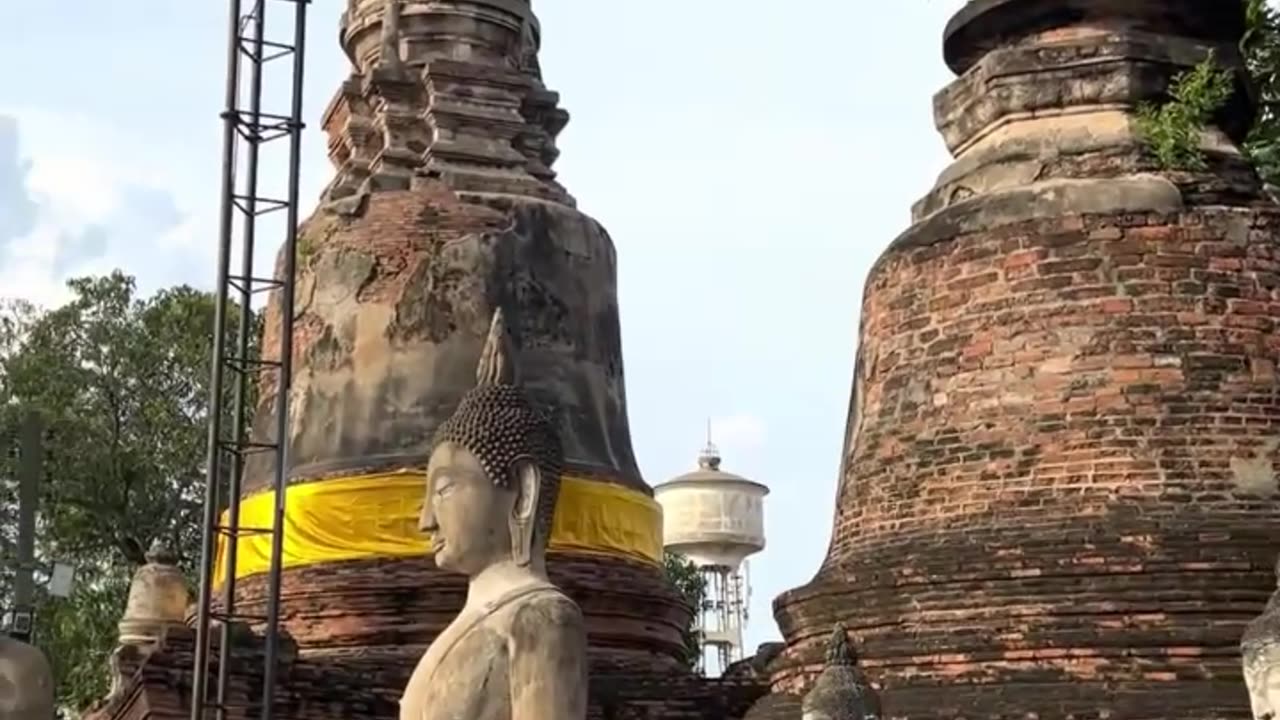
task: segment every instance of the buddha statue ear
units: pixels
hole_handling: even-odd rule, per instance
[[[510,534],[512,546],[512,558],[517,565],[524,567],[530,565],[535,551],[534,545],[541,486],[541,472],[536,463],[529,460],[519,460],[514,470],[513,487],[517,495],[513,504],[510,522]]]

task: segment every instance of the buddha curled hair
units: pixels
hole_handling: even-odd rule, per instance
[[[563,452],[559,434],[553,419],[532,400],[520,384],[501,309],[495,311],[477,369],[477,385],[464,395],[454,413],[439,426],[433,438],[433,448],[447,442],[461,446],[473,454],[488,476],[500,487],[509,488],[516,479],[517,468],[521,462],[532,462],[540,469],[541,477],[535,520],[535,542],[544,543],[548,539],[559,489],[563,460]]]

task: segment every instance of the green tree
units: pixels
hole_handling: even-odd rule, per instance
[[[1138,112],[1138,131],[1162,168],[1173,170],[1197,170],[1205,168],[1205,157],[1200,147],[1200,135],[1215,114],[1228,102],[1233,91],[1233,79],[1229,70],[1218,66],[1212,54],[1201,64],[1174,77],[1170,87],[1168,100],[1164,103],[1142,106]],[[1269,185],[1280,185],[1280,80],[1280,14],[1271,0],[1245,0],[1246,32],[1239,46],[1257,96],[1259,111],[1243,145],[1243,150],[1261,179]]]
[[[694,614],[689,626],[682,633],[686,652],[682,659],[687,667],[694,669],[699,666],[702,656],[701,635],[696,624],[706,597],[706,581],[694,563],[678,553],[666,552],[664,556],[664,567],[667,577],[685,602],[692,608]]]
[[[1280,12],[1266,0],[1249,0],[1247,7],[1247,31],[1241,46],[1249,71],[1258,94],[1259,113],[1245,143],[1245,149],[1260,177],[1270,185],[1280,185],[1280,115],[1277,111],[1280,103]]]
[[[1174,170],[1203,170],[1207,166],[1201,148],[1201,134],[1219,109],[1226,103],[1234,90],[1232,73],[1218,66],[1212,54],[1197,66],[1174,77],[1169,88],[1170,100],[1160,105],[1147,104],[1138,108],[1137,129],[1162,168]]]
[[[37,410],[45,423],[45,462],[38,521],[38,554],[45,565],[55,559],[77,567],[77,585],[70,599],[41,598],[37,610],[36,639],[53,661],[60,699],[71,709],[82,709],[107,691],[107,661],[131,576],[152,540],[164,539],[176,552],[188,572],[198,562],[206,459],[210,334],[216,301],[212,295],[182,285],[139,299],[133,279],[117,271],[107,276],[79,278],[68,282],[74,298],[57,309],[42,311],[22,303],[9,303],[0,316],[0,438],[15,438],[17,418],[29,410]],[[0,471],[0,511],[11,516],[14,504],[11,457]],[[233,335],[239,311],[231,307],[229,334]],[[257,317],[250,336],[259,337]],[[6,552],[12,539],[3,538]]]

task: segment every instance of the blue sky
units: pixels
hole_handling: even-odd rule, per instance
[[[767,0],[535,0],[544,30],[542,65],[548,86],[559,91],[573,118],[560,140],[558,171],[582,209],[607,226],[618,248],[624,349],[633,439],[645,476],[652,485],[693,467],[710,416],[726,468],[772,486],[765,510],[769,548],[752,562],[753,599],[748,645],[778,637],[769,607],[774,595],[810,579],[827,548],[864,277],[880,251],[908,224],[910,204],[926,191],[948,157],[932,125],[931,95],[951,78],[941,60],[940,31],[959,1],[927,0],[870,4],[835,0],[783,3]],[[0,47],[0,65],[11,69],[0,92],[0,294],[57,304],[65,277],[123,267],[148,291],[182,281],[211,288],[216,235],[226,19],[224,2],[180,0],[0,2],[0,26],[12,31]],[[313,128],[347,67],[335,39],[341,0],[315,0],[311,13],[306,114]],[[319,131],[307,131],[302,194],[306,213],[332,174]],[[267,79],[275,109],[286,108],[287,85]]]

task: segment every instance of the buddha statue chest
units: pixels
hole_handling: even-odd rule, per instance
[[[1252,712],[1255,720],[1280,720],[1280,590],[1276,591],[1263,614],[1248,625],[1242,638],[1241,649],[1244,676],[1250,697]]]
[[[578,607],[555,586],[538,584],[512,590],[485,607],[463,612],[437,639],[416,667],[401,701],[400,720],[511,720],[513,716],[538,717],[540,707],[521,704],[524,698],[537,696],[542,679],[565,673],[577,674],[581,667],[556,667],[558,658],[576,658],[586,639],[564,629],[581,624]],[[569,643],[569,653],[555,645]]]

